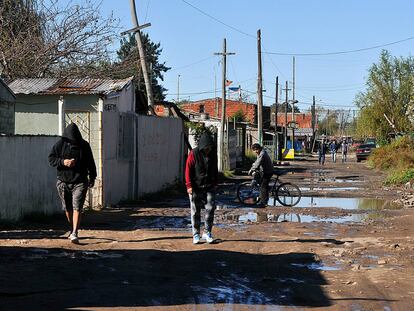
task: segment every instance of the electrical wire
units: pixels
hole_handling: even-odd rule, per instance
[[[356,49],[352,50],[338,51],[333,52],[317,53],[293,53],[271,52],[262,52],[262,54],[269,54],[283,56],[325,56],[334,55],[347,54],[361,52],[385,47],[393,45],[412,40],[414,39],[414,36],[412,36],[404,39],[384,44],[377,45],[369,47]]]
[[[237,32],[249,37],[257,39],[256,38],[256,36],[249,34],[243,31],[228,24],[209,14],[202,10],[185,0],[182,0],[182,2],[183,2],[197,11],[215,21]]]
[[[212,56],[205,58],[190,64],[181,66],[176,68],[174,68],[168,71],[171,72],[176,71],[181,69],[190,67],[194,65],[196,65],[203,62],[213,58],[216,56]]]

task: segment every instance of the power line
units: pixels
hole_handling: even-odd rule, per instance
[[[256,36],[249,34],[243,31],[228,24],[211,15],[207,13],[190,3],[184,0],[181,1],[196,10],[202,14],[219,23],[229,28],[246,36],[251,37],[256,39]]]
[[[414,36],[410,37],[400,40],[384,44],[372,46],[370,47],[351,50],[339,51],[334,52],[316,53],[292,53],[270,52],[262,52],[262,53],[275,55],[286,56],[324,56],[335,55],[344,54],[355,53],[370,50],[376,49],[408,41],[413,40]]]
[[[181,66],[176,68],[174,68],[168,71],[170,72],[178,70],[185,68],[190,67],[194,65],[198,64],[210,59],[214,58],[216,56],[212,56],[205,58],[190,64]]]

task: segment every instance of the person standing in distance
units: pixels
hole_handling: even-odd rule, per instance
[[[318,147],[318,155],[319,163],[320,165],[324,165],[325,161],[325,157],[327,149],[327,146],[325,142],[325,138],[324,140],[323,138]]]
[[[209,134],[205,132],[201,136],[197,147],[190,151],[186,163],[185,176],[187,192],[190,200],[191,218],[191,222],[193,238],[193,244],[200,244],[201,208],[205,206],[205,228],[201,238],[206,240],[207,243],[213,243],[214,241],[212,234],[213,223],[214,219],[214,213],[216,208],[215,199],[215,192],[217,185],[218,174],[217,161],[217,155],[215,145],[213,139]]]
[[[257,157],[256,161],[252,165],[251,169],[249,171],[249,175],[253,175],[254,179],[258,181],[260,180],[260,202],[258,202],[258,206],[262,207],[266,207],[268,203],[269,195],[269,190],[268,188],[270,180],[273,174],[273,164],[271,159],[267,153],[261,145],[257,143],[252,145],[252,150],[256,153]]]
[[[341,145],[342,160],[342,164],[343,163],[347,162],[348,144],[345,138],[344,138]]]
[[[68,221],[71,226],[71,230],[69,238],[72,243],[79,244],[78,233],[81,218],[81,214],[85,200],[88,188],[92,188],[94,184],[97,175],[96,168],[91,148],[88,142],[83,139],[79,130],[76,124],[71,123],[65,129],[61,139],[53,146],[48,158],[50,165],[57,168],[57,183],[56,185],[59,196]]]

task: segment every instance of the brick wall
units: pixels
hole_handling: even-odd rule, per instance
[[[311,114],[299,113],[295,113],[294,118],[299,128],[312,128],[312,116]],[[279,114],[278,112],[278,126],[284,126],[285,124],[285,116],[284,112],[280,112]],[[292,122],[292,117],[291,112],[288,112],[287,118],[288,124],[291,120]]]
[[[217,98],[215,99],[208,99],[180,105],[181,109],[188,112],[205,113],[212,117],[216,117],[220,118],[221,114],[221,98]],[[251,123],[255,123],[256,119],[256,105],[254,104],[231,100],[226,100],[226,117],[232,117],[236,113],[241,110],[244,114],[247,121]]]
[[[14,134],[14,105],[10,103],[2,102],[0,102],[0,133],[7,134]]]

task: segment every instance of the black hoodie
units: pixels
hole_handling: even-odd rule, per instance
[[[51,166],[57,167],[57,178],[63,182],[72,183],[80,183],[88,181],[88,174],[89,176],[89,181],[94,181],[97,175],[93,155],[89,143],[84,140],[83,139],[79,130],[75,123],[71,123],[66,128],[60,140],[53,146],[48,158]],[[69,167],[64,166],[64,159],[75,159],[75,166]]]
[[[191,177],[193,186],[197,188],[201,188],[208,189],[213,187],[217,182],[218,173],[217,168],[217,152],[215,148],[215,144],[213,138],[207,133],[203,133],[201,136],[197,147],[192,150],[194,154],[195,161],[195,165],[194,172]],[[206,154],[205,150],[206,146],[212,148],[208,155]]]

